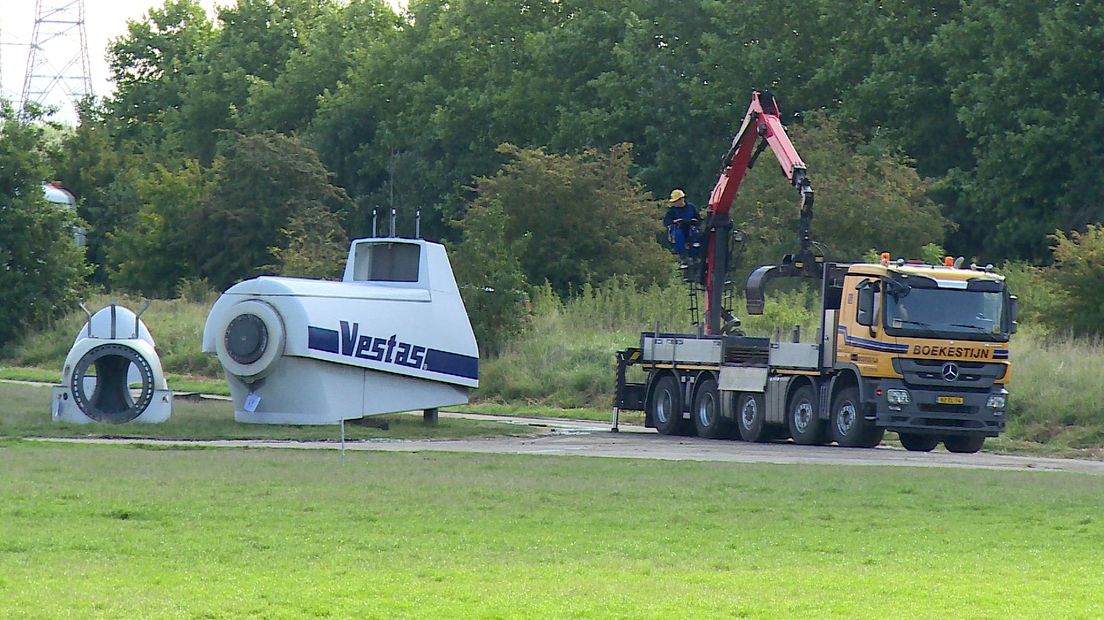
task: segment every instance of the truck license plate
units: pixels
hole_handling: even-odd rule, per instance
[[[964,403],[964,398],[959,396],[937,396],[937,404],[943,404],[960,405]]]

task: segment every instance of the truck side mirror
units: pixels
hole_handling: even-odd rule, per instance
[[[856,319],[858,324],[866,326],[873,326],[875,322],[874,319],[874,311],[876,287],[867,280],[858,286],[858,298]]]
[[[1009,297],[1009,314],[1010,326],[1009,333],[1016,333],[1018,326],[1017,318],[1018,316],[1019,298],[1013,295]]]

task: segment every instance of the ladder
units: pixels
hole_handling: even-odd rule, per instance
[[[700,324],[699,292],[701,287],[697,282],[689,281],[688,284],[688,293],[689,305],[688,309],[691,317],[691,323],[696,326]]]

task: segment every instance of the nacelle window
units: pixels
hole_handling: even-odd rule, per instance
[[[413,283],[419,280],[421,246],[415,244],[403,243],[364,243],[357,246],[355,251],[353,275],[354,281],[389,282],[402,282]]]

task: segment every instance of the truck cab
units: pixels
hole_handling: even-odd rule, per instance
[[[923,448],[949,435],[970,437],[966,442],[979,444],[986,436],[995,436],[1004,430],[1010,372],[1008,340],[1014,330],[1015,298],[1008,293],[1002,276],[977,268],[962,269],[884,261],[880,264],[849,264],[844,277],[836,327],[835,381],[853,381],[858,391],[863,415],[882,428],[902,434],[902,443]]]

